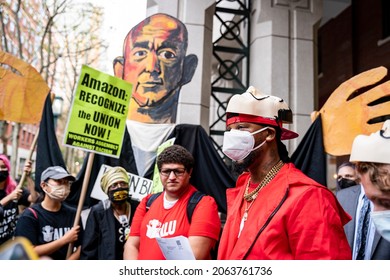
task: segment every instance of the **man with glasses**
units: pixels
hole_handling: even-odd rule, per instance
[[[140,203],[134,216],[129,236],[125,246],[124,259],[159,260],[165,259],[157,243],[156,238],[168,238],[182,235],[188,238],[192,250],[196,259],[210,259],[210,253],[218,240],[221,226],[216,201],[210,196],[203,196],[194,210],[191,221],[189,222],[186,212],[190,197],[197,189],[190,184],[190,178],[193,170],[194,162],[193,156],[184,147],[177,145],[173,145],[163,150],[157,158],[157,164],[160,174],[160,178],[164,188],[162,195],[159,195],[147,211],[147,202],[151,195],[146,196]]]
[[[75,177],[70,174],[61,166],[54,166],[46,169],[41,175],[41,187],[45,195],[42,202],[33,205],[24,211],[17,222],[15,236],[22,236],[27,238],[32,244],[38,256],[46,256],[56,260],[74,259],[78,259],[80,255],[80,247],[77,241],[80,240],[80,225],[73,226],[76,214],[76,210],[63,203],[70,192],[71,183],[75,181]],[[75,243],[75,250],[67,257],[68,248],[70,243]]]

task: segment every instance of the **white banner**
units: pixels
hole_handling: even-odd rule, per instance
[[[151,193],[153,186],[153,181],[139,176],[134,174],[128,173],[130,177],[130,191],[129,193],[133,200],[139,201],[148,194]],[[106,165],[102,165],[100,169],[94,185],[93,189],[91,193],[91,197],[95,199],[102,200],[107,199],[108,197],[101,188],[100,183],[102,175],[112,166]]]

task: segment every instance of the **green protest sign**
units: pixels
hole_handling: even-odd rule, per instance
[[[70,114],[69,115],[64,138],[64,145],[71,146],[109,156],[119,158],[122,146],[123,137],[126,127],[126,122],[132,89],[131,84],[119,78],[104,73],[84,65],[83,65],[73,100]]]
[[[154,167],[153,180],[153,187],[151,193],[155,193],[163,191],[163,187],[162,183],[160,179],[160,174],[158,169],[157,162],[156,162]],[[157,150],[157,156],[166,148],[173,145],[176,138],[173,138],[169,139],[160,145]]]

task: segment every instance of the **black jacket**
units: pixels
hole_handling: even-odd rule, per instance
[[[80,259],[85,260],[116,260],[116,251],[115,241],[117,237],[115,233],[115,218],[112,212],[110,200],[104,200],[93,206],[89,213],[83,238],[81,249]],[[131,206],[130,225],[137,206],[132,200],[130,204]]]

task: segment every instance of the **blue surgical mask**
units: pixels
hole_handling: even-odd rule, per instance
[[[374,211],[370,213],[371,218],[376,228],[376,231],[385,239],[390,242],[390,210],[386,210],[384,211]]]
[[[255,141],[253,135],[254,135],[263,131],[269,127],[265,127],[263,128],[251,133],[247,131],[233,129],[224,133],[223,149],[223,153],[227,156],[234,161],[240,161],[244,159],[253,151],[261,147],[267,141],[265,140],[254,148]]]

